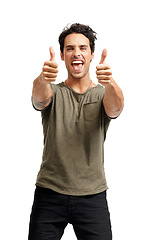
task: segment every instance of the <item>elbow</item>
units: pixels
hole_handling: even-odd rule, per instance
[[[124,101],[117,110],[116,108],[116,111],[114,113],[115,116],[113,117],[115,117],[119,116],[122,112],[124,107]]]
[[[119,99],[118,100],[116,104],[112,104],[112,105],[106,107],[105,105],[105,111],[107,115],[111,118],[115,118],[119,116],[123,110],[124,106],[124,98],[123,96]]]
[[[118,108],[114,109],[117,116],[119,116],[123,110],[124,106],[124,96],[122,92],[121,90],[121,92],[116,105],[116,107]]]

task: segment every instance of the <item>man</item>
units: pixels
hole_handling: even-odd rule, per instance
[[[55,54],[54,49],[50,46],[50,61],[45,62],[40,76],[34,81],[33,85],[32,100],[34,108],[41,111],[44,136],[44,144],[43,159],[40,170],[37,177],[35,194],[30,221],[29,236],[29,240],[60,240],[68,223],[72,224],[78,240],[111,240],[112,236],[110,218],[106,196],[107,185],[104,170],[104,142],[106,134],[111,118],[116,118],[121,112],[123,108],[123,95],[121,90],[112,77],[112,72],[110,66],[105,61],[107,54],[107,49],[103,50],[99,64],[96,73],[99,84],[97,85],[91,81],[89,71],[90,63],[94,57],[94,53],[96,34],[89,26],[78,24],[74,24],[63,30],[59,37],[61,59],[65,62],[68,74],[67,80],[59,84],[53,84],[57,77],[58,69],[58,65],[55,60]]]

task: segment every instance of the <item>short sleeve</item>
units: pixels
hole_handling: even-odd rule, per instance
[[[104,121],[104,141],[106,139],[106,135],[109,125],[111,121],[111,118],[107,115],[105,111],[104,106],[103,107]]]

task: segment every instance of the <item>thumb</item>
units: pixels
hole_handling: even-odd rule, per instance
[[[50,61],[55,61],[55,51],[53,47],[52,46],[49,48],[50,54]]]
[[[103,64],[107,56],[107,49],[103,49],[103,51],[101,55],[101,59],[99,64]]]

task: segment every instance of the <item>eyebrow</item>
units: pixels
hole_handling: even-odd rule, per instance
[[[68,48],[71,47],[75,47],[77,45],[67,45],[64,47]],[[88,45],[82,44],[78,46],[81,47],[87,47],[88,49]]]

